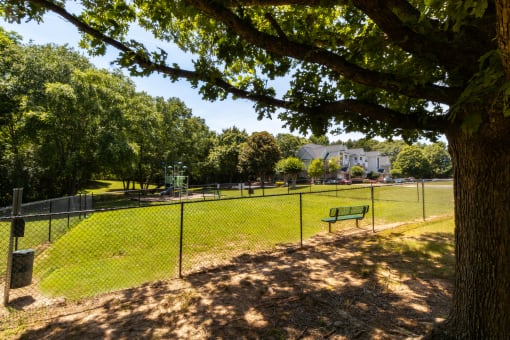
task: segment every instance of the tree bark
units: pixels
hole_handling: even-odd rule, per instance
[[[510,163],[510,121],[499,111],[490,112],[486,115],[487,119],[476,133],[470,134],[463,133],[459,130],[447,133],[449,148],[454,166],[455,222],[455,246],[456,256],[455,285],[451,311],[446,321],[427,338],[440,339],[504,339],[510,337],[510,174],[507,170]]]
[[[510,81],[510,14],[510,2],[507,0],[496,0],[497,20],[497,29],[498,45],[501,56],[503,66],[505,70],[506,79]]]

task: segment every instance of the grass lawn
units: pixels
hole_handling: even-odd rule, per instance
[[[62,317],[54,319],[45,314],[37,315],[37,322],[32,323],[29,315],[22,315],[0,331],[5,338],[47,338],[51,337],[94,338],[106,336],[112,331],[132,336],[138,330],[141,338],[148,337],[144,330],[164,329],[153,336],[169,338],[192,327],[198,329],[204,326],[204,320],[224,320],[232,322],[254,315],[264,320],[282,316],[280,323],[297,320],[295,324],[281,324],[276,328],[247,324],[233,328],[237,333],[229,333],[231,338],[242,338],[247,330],[259,330],[256,337],[298,338],[302,331],[302,320],[307,320],[314,329],[323,330],[338,319],[342,321],[341,327],[331,327],[343,333],[335,335],[355,334],[360,330],[371,338],[399,338],[425,334],[436,318],[446,318],[450,299],[448,286],[452,282],[454,265],[453,242],[454,220],[447,216],[428,221],[408,223],[398,227],[373,234],[359,235],[347,239],[342,237],[323,238],[312,246],[297,251],[244,257],[243,261],[223,269],[207,271],[187,278],[188,287],[182,290],[174,282],[145,285],[94,300],[66,304],[57,310]],[[83,285],[101,284],[100,276],[106,281],[111,275],[108,271],[119,268],[101,262],[104,255],[117,260],[139,250],[129,245],[112,253],[112,248],[104,247],[92,252],[99,265],[84,264],[74,269],[73,274],[84,275]],[[116,215],[123,222],[108,230],[101,231],[103,236],[118,240],[109,245],[121,245],[119,232],[130,220],[120,215]],[[175,214],[166,214],[160,206],[135,210],[149,210],[162,215],[153,222],[158,224],[167,219],[173,219]],[[144,263],[141,258],[139,264],[132,260],[125,268],[149,266],[156,272],[159,268],[152,263]],[[155,255],[166,257],[165,252],[157,242],[151,244]],[[218,334],[225,324],[219,324],[217,328],[207,329],[208,334]],[[91,242],[86,233],[78,232],[81,225],[71,231]],[[201,206],[210,209],[216,206],[196,203],[195,211]],[[168,328],[183,330],[179,333],[169,333]],[[285,330],[295,326],[291,337]],[[64,257],[72,254],[64,252],[54,255]],[[74,288],[76,295],[87,293]],[[143,231],[136,234],[144,240]],[[100,223],[107,214],[95,221]],[[318,339],[324,336],[307,336]],[[123,273],[115,272],[121,279]],[[209,216],[208,210],[201,217]],[[89,224],[89,228],[101,229]],[[54,285],[66,285],[55,281]]]
[[[47,226],[27,223],[27,233],[36,235],[31,230],[38,230],[38,237],[25,237],[23,247],[36,247],[38,251],[34,271],[34,275],[42,292],[50,296],[65,296],[71,299],[77,299],[105,292],[136,286],[146,282],[172,278],[178,276],[181,218],[181,207],[183,211],[183,260],[182,264],[183,274],[216,264],[224,263],[244,254],[275,249],[278,245],[291,243],[297,246],[300,240],[300,226],[302,222],[303,240],[327,230],[327,224],[320,221],[321,217],[326,217],[331,206],[370,204],[371,210],[360,225],[371,226],[373,210],[375,225],[422,219],[423,207],[421,186],[385,186],[374,188],[374,206],[370,186],[342,186],[344,190],[311,194],[256,197],[252,199],[212,200],[182,204],[157,205],[111,211],[95,212],[85,219],[77,220],[65,234],[48,247],[37,247],[47,232]],[[454,228],[451,216],[442,227],[429,222],[422,227],[392,230],[392,234],[380,233],[379,247],[402,247],[402,252],[426,246],[413,240],[413,234],[418,232],[434,234],[446,227]],[[425,192],[427,216],[452,215],[453,211],[452,187],[426,186]],[[334,225],[334,231],[355,225],[355,221],[347,221]],[[267,195],[287,192],[287,188],[265,189]],[[432,239],[428,247],[432,250],[434,243],[441,244],[441,240]],[[327,186],[313,186],[316,191],[333,188]],[[302,202],[302,220],[300,220],[300,198]],[[4,235],[0,240],[6,240],[8,236]],[[409,235],[404,238],[398,234]],[[240,193],[234,190],[227,192]]]
[[[444,217],[433,221],[408,224],[396,228],[383,231],[363,242],[359,246],[365,249],[376,248],[380,249],[384,252],[402,255],[406,260],[400,269],[400,275],[408,274],[412,276],[420,275],[422,277],[431,276],[437,278],[453,279],[454,257],[454,222],[453,217]]]
[[[94,181],[90,181],[87,189],[83,190],[85,194],[86,193],[98,194],[115,191],[120,191],[124,190],[122,181],[112,180],[96,180]]]
[[[82,192],[89,194],[101,194],[110,192],[123,191],[124,189],[122,181],[116,180],[95,180],[89,182],[88,187]],[[139,185],[137,182],[135,185],[135,190],[139,190]],[[156,185],[150,185],[149,188],[150,189],[156,188]]]

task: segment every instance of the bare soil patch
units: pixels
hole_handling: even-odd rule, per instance
[[[436,259],[409,257],[405,253],[389,251],[379,246],[376,234],[351,235],[344,232],[317,236],[303,248],[290,248],[270,253],[240,256],[230,264],[187,276],[183,279],[157,282],[75,303],[62,301],[58,307],[49,310],[43,317],[22,323],[16,335],[12,330],[7,334],[14,339],[391,339],[420,338],[430,330],[434,323],[445,318],[450,304],[452,283],[450,275],[440,275],[435,269],[441,265]]]

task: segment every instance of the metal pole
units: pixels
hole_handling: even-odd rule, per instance
[[[4,294],[3,305],[7,306],[9,299],[9,292],[11,283],[12,273],[13,251],[13,246],[14,224],[14,217],[11,222],[9,242],[7,261],[7,266],[5,278]],[[13,192],[13,202],[12,207],[11,216],[20,216],[21,212],[22,194],[23,188],[15,188]]]
[[[67,212],[68,210],[67,219],[67,228],[69,231],[70,225],[70,219],[71,203],[71,198],[69,195],[68,199],[68,203]]]
[[[84,196],[85,196],[84,205],[84,209],[86,212],[87,208],[87,195],[85,192]],[[88,217],[87,213],[84,213],[84,218],[87,218]]]
[[[51,238],[52,224],[52,204],[53,200],[50,200],[49,207],[49,214],[50,212],[49,220],[48,237],[48,242],[51,242]]]
[[[371,193],[372,209],[372,227],[374,234],[375,232],[375,219],[374,202],[374,188],[375,187],[371,186]]]
[[[425,181],[423,179],[422,182],[422,207],[423,217],[422,215],[424,222],[426,218],[425,215],[425,198],[424,193],[425,193],[424,189],[424,185]]]
[[[183,248],[183,236],[184,216],[184,204],[185,203],[181,202],[180,223],[180,233],[179,252],[179,278],[183,278],[182,272],[182,268]]]
[[[300,218],[300,241],[301,249],[303,246],[303,217],[302,200],[302,193],[300,193],[299,196],[299,200]]]

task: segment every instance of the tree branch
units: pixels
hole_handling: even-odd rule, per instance
[[[141,55],[121,42],[107,36],[83,22],[63,8],[56,5],[50,1],[42,0],[30,0],[31,2],[49,10],[61,16],[73,25],[80,31],[88,34],[98,39],[115,48],[123,53],[134,56],[134,59],[139,66],[146,69],[164,74],[174,78],[180,78],[192,81],[200,80],[206,83],[210,83],[239,98],[247,99],[271,106],[290,109],[292,103],[269,96],[254,93],[249,91],[243,90],[233,86],[223,79],[219,78],[212,79],[207,75],[203,75],[195,71],[184,70],[179,68],[170,67],[166,65],[158,64],[153,62],[145,56]]]
[[[222,0],[221,2],[225,7],[240,6],[273,6],[298,5],[315,7],[320,6],[325,7],[329,6],[344,5],[348,3],[348,0],[303,0]]]
[[[184,70],[155,63],[149,59],[146,55],[142,55],[121,42],[105,35],[97,30],[91,27],[64,9],[49,1],[43,0],[30,0],[31,2],[56,13],[68,21],[82,32],[89,34],[95,38],[100,40],[126,54],[132,55],[136,63],[142,68],[168,75],[175,78],[182,78],[191,81],[202,81],[222,89],[236,97],[251,100],[266,105],[304,113],[311,116],[328,114],[333,117],[343,114],[362,115],[376,120],[390,123],[397,127],[405,129],[436,129],[441,132],[445,117],[429,118],[425,125],[423,115],[404,114],[376,105],[350,99],[326,104],[311,108],[303,105],[298,106],[294,103],[272,97],[243,90],[233,86],[223,79],[218,77],[211,79],[209,75],[201,74],[195,71]],[[354,72],[354,68],[348,68],[347,71]]]
[[[417,86],[413,78],[398,77],[393,74],[383,73],[367,70],[349,62],[344,58],[336,54],[317,47],[295,42],[258,31],[248,23],[244,21],[226,8],[213,1],[201,0],[187,0],[188,3],[207,15],[223,22],[226,26],[248,42],[252,44],[277,55],[289,57],[308,62],[315,63],[328,67],[340,76],[359,84],[382,89],[414,98],[424,98],[432,101],[451,105],[460,94],[460,89],[444,87],[432,84]],[[413,86],[406,85],[413,84]]]
[[[410,26],[410,22],[414,22],[422,28],[426,26],[422,23],[417,23],[421,18],[419,11],[415,9],[405,0],[354,0],[353,3],[376,23],[378,27],[386,33],[394,43],[405,51],[419,57],[430,59],[430,56],[435,56],[439,64],[443,65],[446,69],[451,70],[459,67],[459,65],[468,65],[463,67],[471,73],[475,70],[470,70],[472,65],[476,65],[478,60],[488,50],[480,49],[480,46],[487,46],[487,41],[480,42],[483,44],[474,44],[477,48],[475,49],[471,48],[472,43],[458,42],[452,50],[452,42],[447,33],[435,28],[439,25],[431,19],[427,21],[429,28],[425,34],[420,34],[414,31]],[[406,18],[406,23],[396,14],[397,13]],[[469,39],[475,39],[471,34]]]
[[[434,116],[426,115],[422,112],[409,112],[405,114],[398,111],[392,110],[382,106],[353,99],[347,99],[331,103],[327,103],[311,110],[316,112],[327,113],[334,117],[339,115],[348,114],[357,116],[361,115],[366,118],[386,123],[390,125],[404,129],[433,130],[444,133],[449,125],[447,116]]]
[[[266,14],[265,12],[265,18],[270,22],[271,26],[275,29],[277,33],[280,38],[287,39],[286,35],[279,25],[275,19],[271,14],[272,13],[267,12]]]

